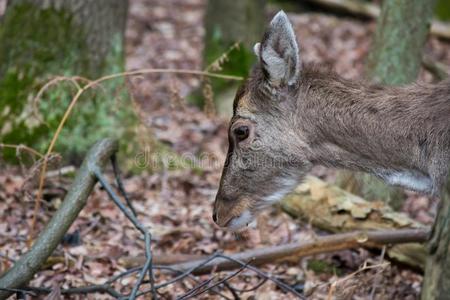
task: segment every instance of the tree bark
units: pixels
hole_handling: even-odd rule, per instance
[[[32,2],[33,6],[29,6],[29,14],[39,14],[43,10],[47,10],[64,13],[65,18],[79,29],[72,28],[74,34],[80,34],[80,40],[82,37],[85,48],[80,50],[82,56],[86,55],[87,65],[86,63],[87,70],[80,70],[84,73],[94,78],[102,75],[102,70],[105,58],[109,53],[113,44],[114,39],[119,38],[122,43],[126,25],[128,6],[128,0],[118,0],[110,1],[108,0],[8,0],[5,16],[11,13],[19,6],[27,6]],[[59,31],[64,31],[63,24],[60,25]],[[37,24],[23,24],[26,26]],[[45,28],[45,30],[51,30],[51,28]],[[14,41],[9,42],[14,43]]]
[[[449,299],[450,295],[450,232],[449,228],[450,220],[450,183],[448,183],[443,192],[441,200],[429,243],[429,252],[426,263],[425,273],[421,297],[422,300]]]
[[[237,42],[242,42],[248,48],[252,48],[253,44],[257,42],[261,37],[264,31],[265,25],[265,0],[245,0],[236,2],[224,0],[212,0],[208,1],[205,19],[206,32],[205,37],[205,54],[208,55],[210,47],[216,47],[217,42],[221,43],[222,52],[226,51],[228,47]],[[210,62],[217,57],[206,58],[206,63]]]
[[[378,20],[376,32],[372,50],[368,62],[367,67],[369,76],[375,81],[391,85],[399,85],[409,83],[416,79],[421,65],[422,50],[428,34],[433,14],[435,0],[394,0],[392,1],[384,1],[381,14]]]
[[[227,56],[229,59],[220,59],[220,70],[227,74],[242,76],[246,76],[255,60],[255,56],[253,53],[253,45],[261,39],[266,25],[265,10],[266,0],[245,0],[239,1],[217,0],[209,0],[207,6],[204,23],[206,31],[204,41],[203,61],[206,68],[218,60],[218,58]],[[230,86],[229,82],[221,80],[214,80],[211,82],[214,92],[220,96],[215,98],[216,107],[220,113],[226,114],[230,114],[232,105],[227,100],[234,98],[234,94],[226,93],[231,89],[235,90],[236,86]],[[238,44],[238,48],[232,46]],[[224,94],[226,97],[219,97]],[[233,50],[229,51],[231,47]]]
[[[0,24],[0,140],[12,144],[22,143],[44,151],[76,89],[72,83],[68,82],[53,86],[46,91],[37,103],[37,110],[33,109],[34,99],[45,83],[56,76],[80,76],[90,79],[95,79],[103,75],[120,72],[124,70],[124,32],[126,23],[128,0],[9,0]],[[104,84],[102,90],[94,95],[91,91],[82,103],[77,104],[76,113],[69,120],[63,131],[56,150],[64,153],[64,157],[79,158],[97,140],[105,136],[119,138],[137,122],[125,91],[124,81],[119,79]],[[16,159],[12,150],[2,152],[8,160]],[[87,81],[81,80],[77,83],[82,86]]]

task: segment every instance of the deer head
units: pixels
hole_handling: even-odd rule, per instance
[[[273,19],[261,42],[253,47],[259,61],[236,95],[229,130],[229,149],[214,207],[213,219],[219,226],[238,229],[251,222],[262,209],[279,200],[294,188],[314,164],[372,173],[390,184],[438,196],[447,176],[450,160],[450,78],[435,85],[424,84],[395,87],[375,85],[362,81],[346,80],[332,72],[315,67],[301,64],[298,46],[293,29],[285,13],[280,11]]]
[[[280,199],[293,188],[310,168],[310,162],[302,155],[304,146],[293,126],[296,106],[289,100],[296,96],[301,68],[298,45],[293,29],[285,13],[281,11],[274,17],[261,42],[254,46],[255,53],[258,57],[258,62],[251,75],[238,91],[234,101],[233,114],[229,128],[229,149],[214,207],[213,219],[219,226],[237,229],[249,223],[259,211]]]

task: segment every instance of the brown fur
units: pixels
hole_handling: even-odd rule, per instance
[[[305,174],[315,164],[375,173],[373,169],[382,168],[393,170],[413,170],[431,178],[433,185],[431,193],[437,194],[446,178],[450,159],[450,79],[436,85],[422,84],[415,84],[402,87],[390,87],[346,80],[331,72],[312,66],[305,66],[301,74],[299,84],[295,89],[285,87],[276,103],[270,98],[270,94],[264,87],[264,76],[257,67],[249,79],[240,90],[235,100],[235,112],[231,123],[239,119],[241,110],[251,111],[256,119],[255,124],[257,135],[268,135],[276,145],[266,145],[265,150],[289,158],[291,162],[285,170],[276,168],[268,170],[269,165],[263,166],[265,170],[246,175],[248,170],[230,167],[230,161],[225,165],[215,211],[227,216],[220,224],[224,226],[231,218],[236,217],[247,207],[258,207],[262,197],[269,195],[280,187],[270,182],[284,172],[289,172],[289,166],[303,168],[300,175]],[[229,157],[248,154],[238,153],[234,146],[230,146]],[[269,155],[268,160],[272,157],[275,162],[277,158]],[[280,161],[279,167],[283,167],[284,162]],[[291,137],[287,140],[280,135]],[[245,204],[238,200],[245,199]],[[252,159],[259,154],[255,152]]]

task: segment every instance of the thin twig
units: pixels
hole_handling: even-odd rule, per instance
[[[375,293],[381,279],[381,278],[380,274],[376,274],[375,278],[374,279],[373,286],[370,295],[370,299],[373,300],[375,296]],[[382,248],[382,252],[381,252],[379,260],[379,264],[383,263],[385,257],[386,251],[386,246],[383,246]]]
[[[250,288],[244,289],[240,289],[235,287],[231,287],[234,288],[232,289],[240,293],[244,293],[251,292],[256,290],[260,287],[265,283],[266,283],[268,279],[266,278],[262,278],[256,285]]]
[[[302,299],[306,300],[306,298],[302,295],[298,293],[295,289],[284,283],[275,278],[274,278],[262,271],[258,268],[251,265],[247,265],[247,268],[251,270],[256,273],[263,278],[265,278],[273,282],[282,289],[286,291],[291,293],[296,296],[300,299]],[[227,256],[223,255],[219,255],[219,257],[232,261],[242,266],[247,264],[244,262],[234,258]]]
[[[215,279],[215,276],[212,276],[201,283],[193,289],[191,290],[186,294],[181,297],[178,297],[177,300],[181,300],[188,299],[188,297],[193,296],[193,295],[196,291],[204,286],[208,285],[209,283]]]
[[[128,195],[125,190],[122,180],[121,181],[120,170],[117,161],[116,154],[111,157],[112,168],[113,166],[113,172],[115,177],[119,192],[121,193],[134,216],[137,217],[137,215],[136,211],[133,206],[131,201],[128,196]]]
[[[102,173],[97,167],[93,166],[92,169],[98,180],[107,192],[110,197],[113,201],[125,215],[133,224],[145,237],[146,261],[140,273],[137,281],[129,297],[130,300],[134,300],[136,298],[139,288],[143,281],[147,272],[149,272],[150,283],[153,299],[157,299],[157,295],[154,282],[152,263],[151,240],[151,235],[147,229],[141,224],[133,213],[125,207],[118,197],[114,191],[112,187]]]
[[[175,273],[182,273],[179,271],[174,269],[169,266],[160,266],[154,265],[153,268],[156,269],[160,269],[167,270],[171,271]],[[218,295],[227,300],[231,300],[231,299],[215,289],[211,289],[211,292]],[[189,273],[188,278],[192,280],[196,283],[200,283],[200,279],[199,281],[194,275],[190,274]]]
[[[169,285],[174,283],[188,276],[192,273],[197,269],[207,264],[220,256],[219,253],[218,253],[213,254],[213,255],[201,262],[187,270],[183,272],[179,275],[172,279],[166,282],[159,284],[156,286],[158,289]]]
[[[176,270],[181,273],[172,279],[160,284],[156,285],[155,284],[155,289],[159,289],[167,286],[177,282],[181,280],[186,277],[190,276],[195,270],[202,267],[220,256],[220,254],[219,253],[215,253],[203,261],[195,265],[187,270],[183,272]],[[151,288],[150,290],[145,290],[137,294],[137,297],[144,295],[150,292],[151,292]],[[172,267],[172,271],[177,269]]]
[[[234,298],[234,300],[239,300],[241,299],[238,294],[236,289],[230,284],[226,281],[224,283],[223,281],[223,286],[229,290],[232,294]]]
[[[81,88],[77,81],[77,79],[82,77],[72,77],[58,76],[45,83],[35,96],[32,101],[32,113],[35,118],[40,122],[44,124],[48,127],[51,127],[44,121],[46,120],[41,119],[38,112],[39,110],[37,105],[43,94],[45,92],[52,86],[57,84],[61,82],[69,82],[73,84],[76,88],[78,90],[82,89]]]
[[[14,149],[18,151],[24,150],[42,159],[43,158],[45,156],[38,151],[30,147],[20,144],[21,145],[10,144],[0,143],[0,148],[9,148]]]
[[[204,293],[219,285],[236,276],[246,268],[247,268],[248,264],[247,262],[245,265],[241,266],[238,270],[227,276],[221,280],[217,282],[211,286],[209,286],[206,288],[200,291],[193,294],[181,297],[179,300],[184,300],[189,299],[193,297],[195,297]]]
[[[341,282],[342,282],[346,281],[364,271],[372,269],[380,268],[384,269],[386,267],[390,265],[390,263],[389,262],[372,265],[368,266],[366,261],[360,269],[350,274],[331,283],[326,283],[323,285],[330,285],[330,289],[328,294],[327,296],[327,300],[331,300],[334,298],[332,297],[337,285]]]
[[[143,268],[140,265],[139,267],[135,267],[127,270],[110,278],[110,279],[105,282],[105,284],[111,284],[116,281],[126,276],[128,276],[132,274],[137,272]]]

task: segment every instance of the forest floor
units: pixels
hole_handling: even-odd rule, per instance
[[[263,246],[283,244],[292,241],[310,240],[323,233],[285,214],[276,205],[264,213],[266,221],[264,235],[256,228],[250,228],[239,239],[233,234],[217,228],[211,220],[212,206],[227,148],[227,119],[209,115],[185,103],[185,96],[200,85],[200,78],[194,76],[161,74],[130,79],[130,88],[139,108],[140,116],[147,129],[148,133],[184,157],[197,157],[202,153],[212,158],[193,168],[174,170],[167,168],[150,172],[147,168],[139,175],[127,176],[124,181],[142,223],[150,229],[154,239],[153,250],[156,255],[173,254],[208,255],[220,250],[228,254]],[[96,188],[87,205],[69,231],[71,238],[58,248],[54,256],[61,259],[38,273],[30,285],[52,287],[59,289],[101,283],[133,265],[133,258],[144,255],[144,244],[139,233],[109,199],[103,190]],[[360,249],[343,251],[263,266],[262,270],[312,299],[327,299],[331,287],[336,285],[335,299],[417,299],[420,292],[422,273],[393,263],[381,269],[370,269],[349,277],[366,262],[380,262],[380,253]],[[204,31],[202,21],[205,5],[204,0],[132,0],[126,34],[127,69],[150,68],[201,69],[202,42]],[[375,22],[318,14],[289,14],[300,42],[302,61],[325,64],[346,78],[360,78],[364,72],[364,66],[375,27]],[[0,274],[26,251],[29,231],[37,188],[36,171],[9,167],[0,169]],[[45,186],[43,206],[38,218],[39,229],[43,227],[60,204],[71,182],[70,178],[56,176],[48,179]],[[434,216],[432,200],[409,191],[401,210],[420,222],[431,225]],[[295,299],[293,295],[285,292],[271,282],[267,282],[257,289],[239,294],[242,299]],[[424,51],[439,62],[450,65],[450,43],[430,37]],[[159,290],[163,299],[173,299],[184,294],[197,285],[186,280]],[[250,289],[261,281],[253,272],[246,270],[229,281],[235,288]],[[114,285],[123,292],[127,292],[136,278],[128,276]],[[327,180],[332,180],[334,171],[318,168],[313,173]],[[428,82],[433,80],[432,75],[422,70],[420,78]],[[197,299],[217,299],[217,295],[205,293]],[[163,282],[169,275],[156,273],[156,282]],[[229,298],[234,298],[229,290],[221,287],[221,292]],[[104,295],[89,295],[89,299],[110,299]],[[209,279],[211,275],[206,275],[199,280]],[[268,18],[276,12],[268,11]]]

